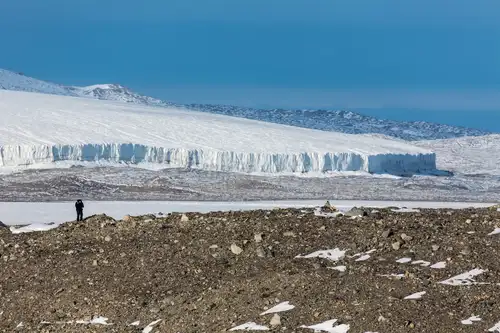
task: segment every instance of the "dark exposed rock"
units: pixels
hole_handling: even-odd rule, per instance
[[[500,320],[497,309],[500,299],[496,284],[500,275],[500,250],[499,235],[487,236],[496,226],[500,212],[479,209],[457,210],[450,215],[438,210],[423,210],[419,213],[402,213],[380,210],[381,219],[370,214],[360,219],[346,217],[326,218],[298,209],[241,212],[187,213],[189,224],[180,223],[181,213],[153,219],[151,216],[129,217],[127,221],[116,221],[105,215],[91,216],[83,222],[70,222],[50,231],[25,234],[4,233],[0,238],[0,331],[12,332],[21,321],[25,332],[140,332],[149,323],[162,319],[154,327],[154,332],[221,332],[250,321],[269,326],[272,316],[258,316],[262,311],[284,301],[289,301],[297,308],[280,314],[280,325],[275,317],[276,330],[296,331],[300,325],[311,325],[335,318],[351,327],[351,332],[485,332]],[[477,285],[472,288],[442,285],[438,282],[475,268],[487,269],[476,281],[492,284]],[[316,251],[336,248],[349,250],[345,258],[335,263],[325,259],[296,258]],[[395,262],[402,257],[431,262],[447,262],[446,268],[440,269]],[[112,326],[53,323],[92,319],[100,316],[107,317]],[[404,234],[415,238],[410,242],[400,243],[398,250],[390,246]],[[483,318],[470,327],[459,322],[473,315]],[[427,293],[418,301],[405,300],[404,297],[422,291]],[[367,260],[355,261],[362,256],[350,256],[356,253],[364,253],[374,249]],[[473,224],[458,223],[477,214]],[[383,275],[404,274],[400,280]],[[345,272],[330,268],[341,265],[346,266]],[[141,321],[138,327],[126,326],[137,320]]]

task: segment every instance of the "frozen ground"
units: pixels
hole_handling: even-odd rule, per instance
[[[376,173],[405,174],[432,172],[436,169],[435,154],[425,149],[400,141],[366,135],[356,135],[321,131],[275,124],[246,119],[173,108],[160,108],[73,97],[0,90],[0,154],[0,168],[12,168],[61,161],[81,162],[127,162],[133,164],[150,163],[169,168],[189,167],[203,170],[250,173],[255,172],[273,174],[284,172],[299,173],[320,173],[328,171],[362,171]]]
[[[405,178],[367,175],[324,177],[319,178],[284,176],[260,176],[232,173],[177,169],[168,169],[156,171],[137,168],[115,167],[89,168],[78,167],[62,169],[32,170],[11,174],[0,175],[0,201],[73,201],[80,197],[85,200],[184,200],[207,201],[275,200],[309,199],[386,200],[467,201],[490,202],[500,201],[500,175],[459,175],[451,177],[417,176]]]
[[[122,219],[125,214],[133,216],[152,214],[159,216],[174,212],[196,212],[205,213],[221,211],[246,211],[258,209],[289,208],[318,207],[324,204],[325,200],[293,200],[288,201],[263,201],[241,202],[204,202],[188,201],[184,202],[166,201],[85,201],[84,215],[89,216],[103,213],[116,219]],[[18,225],[33,224],[29,228],[21,230],[26,231],[52,229],[55,225],[47,227],[48,223],[60,224],[75,219],[74,202],[0,202],[0,221],[7,225]],[[391,207],[424,208],[449,208],[456,209],[474,207],[488,207],[494,203],[451,202],[423,202],[413,201],[409,202],[395,201],[363,201],[347,200],[333,201],[329,202],[341,211],[346,211],[356,206],[374,207],[378,208]],[[408,212],[415,211],[408,208]]]

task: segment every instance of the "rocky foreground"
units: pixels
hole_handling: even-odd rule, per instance
[[[128,217],[120,221],[104,216],[93,216],[80,223],[70,222],[50,231],[12,235],[8,229],[0,229],[0,330],[7,332],[226,332],[247,322],[251,328],[281,332],[315,332],[310,328],[300,327],[317,325],[326,332],[437,332],[500,332],[500,238],[500,212],[491,209],[399,211],[388,209],[377,211],[368,209],[350,214],[367,216],[338,216],[334,213],[319,213],[310,209],[265,211],[174,214],[159,218],[154,216]]]

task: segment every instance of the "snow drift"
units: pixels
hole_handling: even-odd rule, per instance
[[[15,167],[62,161],[69,161],[145,163],[158,163],[165,167],[186,168],[197,168],[216,171],[274,173],[308,173],[334,171],[362,171],[374,173],[402,174],[434,171],[436,167],[436,155],[428,150],[397,141],[365,135],[354,135],[320,131],[212,114],[168,108],[157,108],[113,102],[61,96],[9,91],[0,91],[0,167]]]

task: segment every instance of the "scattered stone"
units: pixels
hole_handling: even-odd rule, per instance
[[[414,238],[411,236],[409,236],[403,233],[404,234],[400,234],[402,235],[400,236],[402,240],[405,240],[403,241],[408,242],[412,240]]]
[[[440,246],[438,245],[432,245],[432,249],[434,252],[439,250],[440,248]]]
[[[132,221],[132,217],[130,215],[126,215],[123,217],[123,221],[125,222],[129,222]]]
[[[387,238],[393,235],[393,231],[391,229],[387,229],[383,231],[382,236],[383,238]]]
[[[260,247],[260,246],[256,249],[256,253],[258,257],[266,257],[266,252],[263,247]]]
[[[332,205],[331,204],[331,203],[327,200],[325,204],[324,205],[321,210],[327,212],[334,212],[338,211],[338,209]]]
[[[272,327],[276,327],[281,325],[281,319],[279,315],[278,314],[274,314],[270,321],[270,326]]]
[[[356,216],[360,216],[364,217],[369,215],[367,211],[364,209],[355,207],[344,214],[347,216],[353,217]]]
[[[262,233],[256,233],[254,236],[254,238],[255,242],[259,243],[263,241],[261,240],[263,240]]]
[[[471,219],[467,219],[465,222],[465,223],[469,224],[473,221]]]
[[[283,235],[285,237],[295,237],[295,233],[292,231],[286,231],[288,232],[284,232]]]
[[[104,240],[107,242],[110,242],[111,241],[111,237],[110,236],[106,236]]]
[[[189,221],[189,217],[187,215],[183,214],[182,213],[180,220],[182,222],[187,222]]]
[[[399,250],[401,246],[401,242],[397,241],[397,242],[392,243],[392,248],[395,250]]]
[[[238,255],[242,253],[243,251],[243,249],[238,246],[237,245],[233,243],[230,248],[233,254]]]

